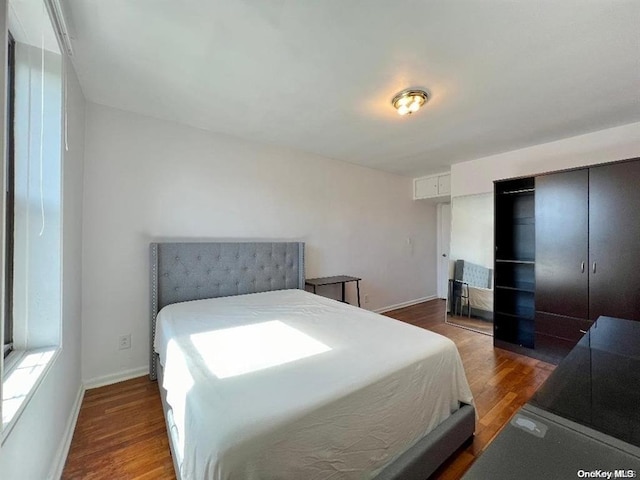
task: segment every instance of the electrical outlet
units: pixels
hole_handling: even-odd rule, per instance
[[[369,303],[369,296],[370,295],[366,294],[364,296],[364,303],[367,304]]]
[[[121,335],[119,338],[118,350],[122,350],[131,348],[131,334],[126,334],[128,335]]]

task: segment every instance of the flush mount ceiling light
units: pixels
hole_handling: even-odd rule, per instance
[[[392,100],[392,104],[400,115],[404,115],[413,113],[419,110],[428,100],[428,95],[426,91],[415,89],[407,89],[397,94]]]

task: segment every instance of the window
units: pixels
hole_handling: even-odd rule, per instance
[[[7,120],[4,146],[6,150],[2,167],[5,178],[4,218],[5,240],[3,261],[4,289],[2,293],[5,307],[1,312],[0,326],[4,338],[0,369],[2,373],[1,392],[2,439],[9,433],[60,350],[62,318],[62,95],[63,61],[57,38],[49,20],[48,7],[40,0],[9,0],[7,23],[10,34],[7,53],[5,112]]]

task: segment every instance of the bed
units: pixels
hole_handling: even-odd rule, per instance
[[[206,243],[155,243],[151,245],[151,286],[152,318],[151,379],[158,379],[174,465],[178,479],[324,479],[425,479],[447,458],[473,436],[475,419],[471,395],[455,345],[446,338],[404,323],[303,291],[304,244],[295,242],[214,242]]]
[[[454,276],[450,283],[450,293],[452,313],[456,313],[460,315],[466,315],[489,321],[493,321],[493,270],[464,260],[456,260],[454,267]]]

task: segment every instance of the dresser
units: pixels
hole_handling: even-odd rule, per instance
[[[636,478],[640,473],[640,322],[601,316],[592,326],[525,406],[517,412],[463,478],[467,480],[504,479],[553,479],[590,478],[588,472],[612,473],[610,477],[598,476],[594,478]]]

